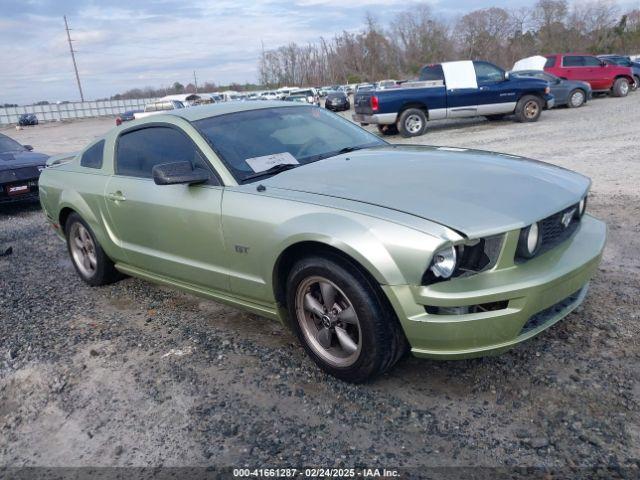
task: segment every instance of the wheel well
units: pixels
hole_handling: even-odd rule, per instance
[[[296,262],[303,258],[311,256],[320,256],[332,258],[348,263],[351,267],[355,268],[366,277],[370,284],[382,294],[382,298],[387,298],[382,293],[378,283],[370,272],[357,261],[347,254],[336,248],[319,242],[309,241],[305,241],[289,246],[281,253],[276,262],[273,272],[273,286],[275,299],[279,305],[286,305],[287,276]]]
[[[61,231],[66,234],[65,229],[67,220],[70,214],[75,212],[74,210],[68,207],[64,207],[61,211],[59,215],[59,223]]]
[[[629,82],[629,83],[633,83],[634,81],[634,79],[633,78],[628,76],[629,75],[617,75],[614,80],[614,82],[619,79],[622,78],[623,78]]]
[[[410,103],[404,104],[398,112],[398,119],[402,113],[406,110],[411,108],[415,108],[423,111],[427,117],[427,120],[429,116],[428,113],[428,109],[426,105],[418,102],[412,102],[414,103]]]

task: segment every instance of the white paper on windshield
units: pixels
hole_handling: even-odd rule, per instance
[[[513,67],[512,71],[537,70],[543,70],[547,60],[547,58],[539,55],[529,57],[516,61]]]
[[[298,165],[299,163],[294,156],[287,152],[283,152],[264,156],[248,158],[245,161],[253,170],[256,173],[265,171],[275,166],[275,165],[286,164]]]
[[[478,88],[475,70],[472,61],[457,61],[455,62],[446,62],[441,64],[445,79],[447,89],[459,89]]]

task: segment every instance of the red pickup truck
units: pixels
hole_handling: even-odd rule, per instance
[[[569,80],[578,80],[588,82],[595,92],[610,92],[613,96],[622,97],[626,96],[634,82],[634,78],[630,68],[607,63],[593,55],[570,53],[572,54],[560,54],[544,55],[547,59],[544,70],[561,78]]]

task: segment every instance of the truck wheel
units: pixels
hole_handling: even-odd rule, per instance
[[[577,108],[583,106],[586,100],[586,95],[582,89],[575,89],[569,93],[569,97],[568,106],[571,108]]]
[[[425,112],[416,108],[409,108],[401,113],[398,122],[398,130],[404,138],[418,136],[424,134],[426,129],[427,118]]]
[[[632,91],[636,91],[640,86],[640,76],[636,75],[634,75],[634,84],[630,87]]]
[[[523,123],[536,122],[540,117],[543,107],[542,101],[539,97],[532,95],[526,95],[519,100],[516,106],[515,115],[517,121]]]
[[[348,382],[357,383],[366,381],[389,370],[407,350],[408,344],[398,321],[379,290],[359,269],[337,257],[313,256],[302,259],[295,264],[288,275],[287,286],[287,305],[292,327],[307,353],[317,365],[331,375]]]
[[[115,268],[114,264],[101,247],[87,223],[76,213],[71,213],[66,222],[64,231],[66,236],[68,249],[74,267],[83,281],[91,286],[100,286],[115,282],[123,277]]]
[[[377,125],[378,130],[381,135],[397,135],[398,133],[398,128],[396,124],[381,124]]]
[[[630,87],[628,80],[624,78],[619,78],[615,80],[612,88],[612,92],[613,96],[618,97],[625,97],[629,93]]]

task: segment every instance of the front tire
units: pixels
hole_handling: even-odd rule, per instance
[[[123,277],[115,268],[114,264],[105,253],[101,246],[97,241],[93,232],[86,222],[76,213],[71,213],[68,218],[65,225],[65,232],[67,243],[68,251],[75,269],[82,280],[86,283],[92,286],[99,286],[109,284],[118,280]]]
[[[571,91],[569,95],[568,106],[571,108],[578,108],[584,105],[586,101],[586,97],[585,92],[581,89],[576,89]]]
[[[516,106],[515,115],[517,122],[526,123],[536,122],[540,117],[543,107],[543,103],[539,97],[532,95],[526,95],[519,100]]]
[[[393,312],[384,300],[382,292],[356,267],[338,257],[327,257],[313,256],[298,261],[289,272],[287,283],[287,304],[292,326],[307,353],[320,368],[336,378],[353,383],[361,383],[383,373],[392,367],[407,350],[407,341]]]
[[[624,78],[619,78],[615,80],[612,89],[612,95],[615,97],[625,97],[629,94],[630,86],[628,80]]]
[[[406,138],[423,135],[426,131],[427,117],[424,111],[416,108],[409,108],[401,113],[398,122],[398,129],[401,135]]]

